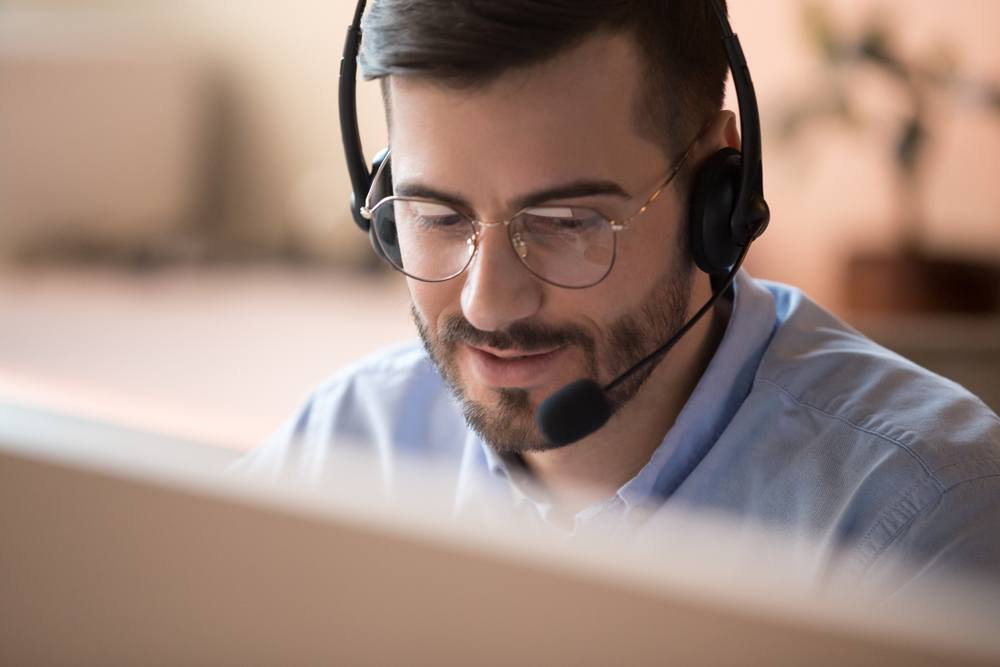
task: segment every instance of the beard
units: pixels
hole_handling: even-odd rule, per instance
[[[516,322],[502,331],[483,331],[473,327],[462,315],[454,315],[442,320],[437,331],[432,333],[411,304],[411,314],[425,348],[438,371],[462,406],[464,416],[469,426],[499,454],[549,450],[559,447],[544,436],[534,421],[535,408],[526,389],[502,388],[492,390],[496,396],[495,404],[488,405],[470,398],[462,381],[456,357],[460,344],[486,346],[500,350],[513,349],[528,351],[571,345],[579,347],[583,354],[586,376],[603,384],[616,377],[664,342],[683,326],[687,318],[692,280],[692,261],[677,258],[674,269],[660,278],[647,296],[636,308],[613,321],[596,337],[576,324],[544,325],[528,321]],[[665,355],[641,368],[609,394],[614,414],[635,397]]]

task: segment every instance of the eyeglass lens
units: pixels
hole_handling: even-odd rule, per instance
[[[551,206],[528,209],[515,216],[506,227],[511,245],[523,264],[538,277],[551,283],[567,287],[586,287],[599,282],[611,269],[615,252],[615,234],[608,219],[592,209],[578,207]],[[443,204],[397,197],[374,207],[372,222],[377,240],[388,260],[400,271],[418,280],[431,281],[447,280],[461,273],[471,261],[478,241],[476,224],[466,216]]]

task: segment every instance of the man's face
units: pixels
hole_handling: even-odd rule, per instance
[[[471,265],[460,276],[442,283],[426,283],[408,279],[414,318],[428,351],[464,405],[467,420],[492,445],[500,451],[542,450],[551,446],[535,427],[533,416],[539,403],[563,386],[585,376],[606,384],[672,334],[686,319],[692,275],[676,188],[670,187],[625,231],[618,233],[615,266],[603,281],[586,289],[567,289],[544,283],[521,264],[502,225],[487,228]],[[599,35],[545,65],[509,74],[483,89],[453,89],[418,78],[393,78],[389,84],[393,178],[396,191],[434,192],[465,204],[481,221],[507,220],[527,195],[579,184],[578,195],[552,200],[552,204],[587,206],[618,220],[634,214],[671,168],[661,148],[638,134],[634,118],[635,96],[641,72],[634,49],[625,36]],[[612,397],[624,405],[638,392],[642,377]],[[617,185],[621,192],[609,193],[608,183]]]

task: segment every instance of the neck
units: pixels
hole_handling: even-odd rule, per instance
[[[641,470],[673,425],[719,345],[728,319],[728,303],[722,302],[685,335],[659,363],[636,396],[620,409],[607,424],[594,434],[567,447],[545,451],[524,453],[523,459],[534,480],[547,492],[557,510],[557,515],[567,517],[569,522],[577,511],[599,500],[609,497]],[[710,292],[706,279],[692,296],[695,311],[707,298]]]

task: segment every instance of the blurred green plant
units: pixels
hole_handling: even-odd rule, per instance
[[[812,122],[827,119],[839,120],[851,129],[862,130],[881,120],[863,115],[858,98],[858,79],[874,71],[887,78],[897,87],[905,101],[903,114],[892,120],[890,150],[899,183],[899,214],[904,249],[919,251],[923,244],[923,214],[919,194],[919,174],[926,160],[927,150],[935,125],[931,111],[934,95],[946,94],[969,106],[995,112],[1000,119],[1000,83],[974,80],[959,72],[958,62],[953,49],[941,42],[931,45],[927,51],[914,57],[906,57],[893,37],[892,26],[899,24],[878,8],[872,9],[858,31],[850,31],[836,24],[825,2],[812,1],[803,4],[802,21],[809,42],[820,57],[822,68],[818,82],[821,93],[808,95],[787,105],[780,113],[777,134],[780,141],[793,143]]]

